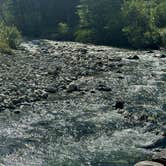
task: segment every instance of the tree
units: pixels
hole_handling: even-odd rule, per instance
[[[129,42],[133,47],[137,48],[156,47],[159,43],[159,34],[157,28],[155,24],[154,13],[154,8],[151,7],[151,3],[148,3],[151,1],[137,0],[129,0],[131,1],[126,1],[123,6],[123,14],[125,21],[125,25],[123,29],[123,31],[126,35]]]
[[[96,43],[120,45],[123,43],[124,45],[124,37],[122,32],[123,22],[121,15],[121,8],[123,4],[123,0],[98,0],[97,2],[94,0],[82,0],[77,12],[80,19],[78,32],[77,33],[77,39],[80,31],[80,35],[82,35],[82,30],[83,32],[87,31],[91,31],[91,40],[96,42],[94,43]],[[87,35],[87,33],[84,34]]]

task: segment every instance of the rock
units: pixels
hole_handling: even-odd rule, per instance
[[[50,75],[57,76],[59,73],[61,69],[61,67],[52,65],[53,66],[49,66],[48,68],[48,72],[47,70],[48,75]]]
[[[12,100],[13,105],[16,105],[21,103],[24,102],[24,99],[20,97],[21,98],[15,99]]]
[[[118,76],[119,79],[124,79],[124,76]]]
[[[109,61],[114,62],[118,62],[122,60],[122,58],[120,57],[117,57],[113,58],[109,58]]]
[[[52,93],[56,93],[57,91],[57,89],[53,86],[48,86],[47,88],[46,86],[46,90],[45,88],[46,92]]]
[[[142,145],[141,148],[149,149],[160,148],[166,148],[166,136],[164,135],[163,135],[160,137],[155,141],[148,145]]]
[[[160,58],[166,58],[166,54],[161,54]]]
[[[148,161],[142,161],[138,163],[133,166],[165,166],[161,164],[156,162]]]
[[[166,137],[166,125],[164,125],[161,127],[162,135],[162,136]]]
[[[124,107],[125,102],[123,101],[117,101],[114,107],[116,108],[114,109],[123,109]]]
[[[135,56],[128,57],[128,59],[135,60],[139,60],[140,59],[137,55],[133,55]]]
[[[81,48],[77,50],[83,54],[85,54],[89,51],[85,48]]]
[[[16,114],[20,114],[21,113],[20,110],[14,110],[15,115]]]
[[[154,51],[153,50],[149,50],[149,51],[146,52],[148,53],[154,53]]]
[[[67,88],[67,92],[70,93],[75,92],[73,91],[78,91],[79,89],[77,85],[75,84],[70,84]]]
[[[42,99],[47,99],[48,95],[48,93],[47,92],[43,90],[38,89],[34,91],[33,97],[34,97],[36,101],[39,100],[40,101]]]
[[[0,166],[6,166],[4,164],[0,163]]]
[[[112,90],[111,88],[105,85],[101,84],[100,83],[96,89],[100,91],[104,91],[108,92]]]
[[[164,164],[164,166],[166,166],[166,149],[165,149],[160,152],[155,154],[152,158],[153,161],[158,162]]]

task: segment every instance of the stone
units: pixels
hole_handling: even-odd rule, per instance
[[[122,58],[120,57],[116,57],[112,58],[109,58],[109,61],[114,62],[118,62],[122,60]]]
[[[148,161],[142,161],[138,163],[133,166],[164,166],[164,165],[156,162]]]
[[[89,51],[85,48],[81,48],[77,50],[83,54],[85,54]]]
[[[104,91],[108,92],[112,90],[111,88],[105,85],[101,84],[100,83],[96,89],[99,91]]]
[[[149,50],[149,51],[146,52],[148,53],[154,53],[154,51],[153,50]]]
[[[75,92],[73,91],[78,91],[79,89],[77,85],[75,84],[70,84],[67,88],[67,92],[70,93]]]
[[[164,166],[166,166],[166,149],[165,149],[161,151],[160,152],[153,155],[152,159],[153,161],[158,162],[164,164]]]
[[[21,113],[20,110],[14,110],[15,115],[16,114],[20,114]]]
[[[163,136],[161,136],[155,141],[148,145],[144,145],[140,147],[142,148],[149,149],[162,148],[166,148],[166,138],[164,134],[161,135]]]
[[[166,58],[166,54],[161,54],[160,58]]]
[[[164,125],[161,127],[162,135],[162,136],[166,137],[166,125]]]
[[[128,57],[128,59],[135,60],[139,60],[140,59],[139,56],[135,55],[134,56]]]
[[[54,86],[48,85],[50,86],[46,87],[46,92],[52,93],[56,93],[57,91],[57,90]]]
[[[124,107],[125,102],[123,101],[116,101],[116,103],[114,107],[116,108],[114,109],[123,109]]]

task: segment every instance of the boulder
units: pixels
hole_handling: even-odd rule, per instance
[[[166,149],[165,149],[160,152],[155,154],[152,158],[153,161],[161,163],[165,166],[166,166]]]
[[[156,162],[148,161],[142,161],[138,163],[133,166],[164,166],[164,165]]]

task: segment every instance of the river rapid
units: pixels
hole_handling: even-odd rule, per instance
[[[141,160],[148,159],[158,150],[166,148],[166,144],[160,143],[153,146],[148,146],[161,138],[162,133],[166,128],[166,56],[159,51],[138,51],[102,46],[87,45],[78,43],[66,42],[60,42],[45,40],[34,40],[25,42],[21,44],[19,50],[15,51],[13,55],[8,55],[0,54],[0,164],[6,166],[132,166],[137,162]]]

